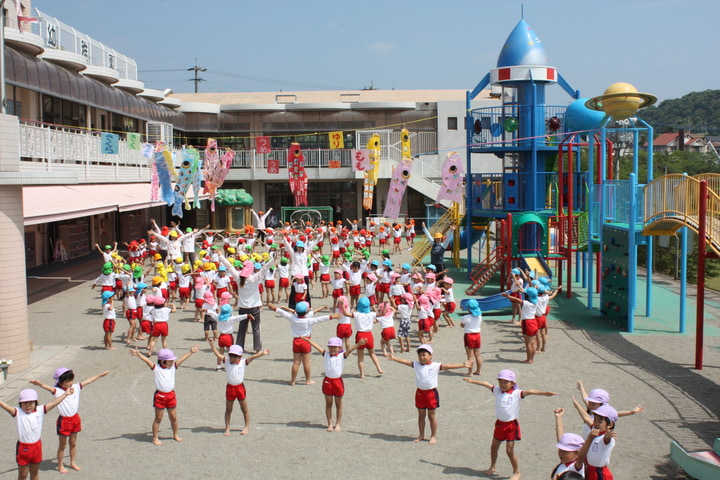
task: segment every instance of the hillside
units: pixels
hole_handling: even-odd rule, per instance
[[[720,135],[720,90],[707,90],[699,92],[692,92],[680,98],[665,100],[658,105],[641,110],[637,115],[653,126],[656,134],[683,129],[689,133],[699,134],[706,133],[710,135]]]

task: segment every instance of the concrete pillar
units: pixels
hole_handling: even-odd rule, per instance
[[[13,360],[9,373],[20,372],[29,368],[29,345],[27,303],[27,293],[25,277],[25,259],[23,203],[22,185],[14,185],[12,180],[6,180],[0,176],[0,265],[6,274],[0,276],[0,357]],[[17,117],[8,115],[0,115],[0,174],[8,172],[19,172],[20,161],[19,144],[19,126]]]

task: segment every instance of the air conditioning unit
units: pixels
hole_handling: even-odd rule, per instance
[[[157,142],[162,142],[171,147],[173,146],[173,125],[168,123],[158,122],[148,122],[146,125],[146,134],[147,142],[153,144]]]

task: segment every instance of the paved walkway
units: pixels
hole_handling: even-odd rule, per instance
[[[162,447],[150,444],[153,383],[151,371],[120,342],[123,320],[118,321],[115,351],[103,351],[98,292],[88,288],[101,263],[92,256],[85,261],[30,271],[29,288],[30,332],[34,347],[29,371],[12,375],[0,389],[0,398],[13,405],[30,378],[51,384],[53,371],[60,365],[75,369],[79,381],[107,369],[111,373],[82,392],[83,431],[79,438],[79,472],[67,476],[110,480],[130,475],[136,478],[199,478],[240,475],[246,478],[314,478],[327,474],[349,478],[463,478],[480,476],[489,463],[489,448],[494,419],[493,399],[486,389],[462,382],[462,371],[444,371],[440,377],[439,444],[412,443],[417,433],[417,415],[413,404],[414,376],[410,368],[381,358],[384,375],[378,375],[366,359],[367,379],[358,379],[355,355],[346,363],[343,432],[325,432],[324,401],[320,389],[322,362],[318,355],[312,356],[315,385],[290,387],[291,342],[288,322],[263,311],[263,338],[272,355],[257,360],[247,370],[246,381],[251,418],[250,435],[240,437],[241,413],[236,406],[231,437],[222,437],[225,373],[214,371],[214,358],[202,340],[201,326],[193,322],[190,310],[172,315],[169,344],[179,356],[195,344],[202,348],[178,370],[177,387],[182,444],[171,440],[168,420],[161,425]],[[553,310],[548,349],[532,366],[520,363],[524,356],[520,334],[504,312],[489,312],[483,317],[483,378],[492,382],[498,371],[506,367],[517,371],[520,387],[557,391],[557,397],[530,397],[524,400],[520,418],[524,440],[516,447],[524,479],[545,480],[558,461],[555,448],[553,408],[566,408],[565,430],[579,432],[581,424],[571,402],[577,380],[583,380],[587,388],[603,387],[611,393],[611,403],[622,410],[643,403],[646,412],[621,419],[617,427],[618,441],[611,467],[617,478],[649,479],[682,478],[667,458],[672,438],[690,449],[706,448],[720,432],[720,336],[707,336],[703,371],[694,370],[694,335],[649,331],[638,318],[638,334],[622,334],[603,327],[603,321],[581,305],[582,292],[575,287],[576,298],[557,297]],[[463,362],[462,329],[441,327],[435,343],[435,361]],[[15,478],[14,429],[10,417],[0,421],[0,479]],[[45,460],[41,466],[42,478],[59,478],[53,458],[57,443],[52,412],[44,425]],[[321,343],[334,333],[334,322],[316,326],[313,337]],[[506,457],[501,452],[497,478],[507,478],[512,473]],[[714,308],[706,316],[711,329],[720,329],[720,318]],[[678,301],[672,285],[662,286],[670,304]],[[458,272],[456,294],[462,299],[462,277]],[[689,305],[689,316],[694,317],[694,305]],[[409,259],[406,251],[396,262]]]

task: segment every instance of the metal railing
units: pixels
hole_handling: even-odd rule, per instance
[[[547,122],[551,118],[557,118],[560,123],[564,117],[566,106],[554,105],[546,105],[537,107],[526,105],[507,104],[500,107],[486,107],[474,109],[470,112],[471,120],[469,127],[474,131],[472,141],[474,149],[489,149],[501,147],[529,147],[535,142],[540,145],[552,146],[556,145],[557,140],[555,136],[557,132],[550,129]],[[523,137],[523,126],[518,124],[518,119],[532,119],[539,115],[540,119],[545,125],[545,135],[541,138],[531,138]]]
[[[468,208],[484,210],[525,210],[529,202],[528,194],[532,194],[535,190],[530,187],[533,177],[528,173],[492,173],[487,174],[472,174],[471,179],[470,197],[468,201]],[[542,188],[545,196],[544,205],[545,210],[555,210],[557,206],[557,172],[541,172],[534,176],[536,188]],[[583,209],[586,200],[584,189],[579,189],[575,202],[576,208]]]

